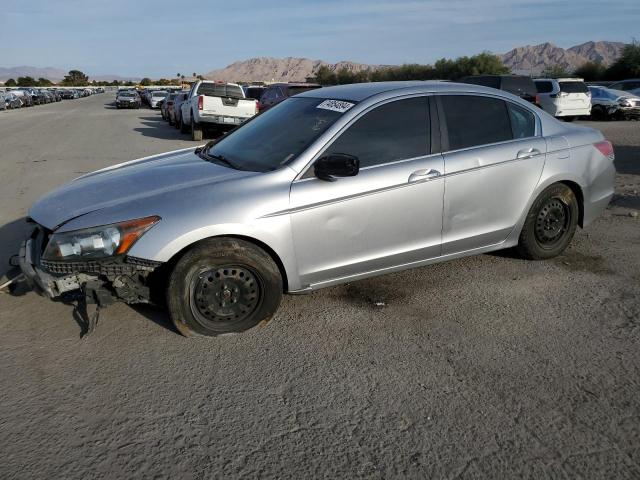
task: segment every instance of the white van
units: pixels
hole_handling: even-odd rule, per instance
[[[560,78],[556,79],[535,79],[534,81],[538,91],[540,107],[555,117],[560,117],[564,120],[571,121],[579,116],[586,116],[590,115],[591,107],[591,95],[589,90],[583,79],[577,78]]]

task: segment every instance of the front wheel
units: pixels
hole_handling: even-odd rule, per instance
[[[539,260],[552,258],[562,253],[567,247],[574,235],[578,221],[579,209],[577,200],[573,192],[567,185],[557,183],[550,186],[543,191],[534,202],[530,209],[521,232],[516,250],[522,257],[533,260]]]
[[[283,288],[282,279],[277,265],[267,253],[249,242],[232,238],[212,238],[203,241],[190,250],[179,260],[170,276],[167,294],[167,304],[172,321],[178,330],[185,336],[213,336],[244,331],[260,323],[269,321],[276,312],[281,300]]]

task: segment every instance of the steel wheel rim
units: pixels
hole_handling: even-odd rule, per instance
[[[540,209],[536,218],[535,231],[536,240],[544,247],[552,248],[560,242],[564,237],[570,224],[571,218],[571,213],[569,207],[565,202],[558,198],[551,198]]]
[[[225,265],[212,268],[204,269],[193,278],[190,289],[190,300],[192,313],[199,323],[206,327],[227,325],[231,323],[240,323],[252,316],[262,303],[264,289],[262,280],[258,273],[246,266],[234,265]]]

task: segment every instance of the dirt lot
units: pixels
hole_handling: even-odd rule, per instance
[[[0,296],[0,478],[212,478],[216,477],[339,478],[640,478],[640,217],[629,216],[640,209],[640,122],[585,123],[601,129],[617,148],[617,197],[605,216],[577,235],[566,255],[549,262],[527,262],[504,254],[483,255],[359,282],[305,296],[288,296],[271,324],[237,336],[214,339],[184,339],[173,330],[162,310],[116,305],[105,311],[96,333],[81,340],[70,307],[31,294]],[[109,94],[0,114],[0,260],[3,266],[25,231],[21,221],[31,203],[48,190],[84,172],[115,163],[193,144],[149,110],[119,111],[109,105],[114,96]]]

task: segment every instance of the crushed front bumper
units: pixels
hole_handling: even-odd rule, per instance
[[[81,289],[83,283],[93,280],[97,280],[96,276],[80,273],[62,276],[55,276],[42,269],[41,264],[41,253],[45,235],[41,229],[35,229],[30,238],[22,242],[18,257],[18,264],[28,284],[38,293],[53,299],[57,298],[68,292]]]
[[[129,256],[94,261],[74,262],[55,262],[43,260],[41,255],[48,240],[48,232],[38,225],[27,240],[22,242],[18,257],[18,265],[27,283],[38,293],[52,299],[56,299],[65,295],[90,290],[106,302],[108,297],[129,303],[146,303],[150,301],[150,289],[147,281],[152,273],[164,263]]]

